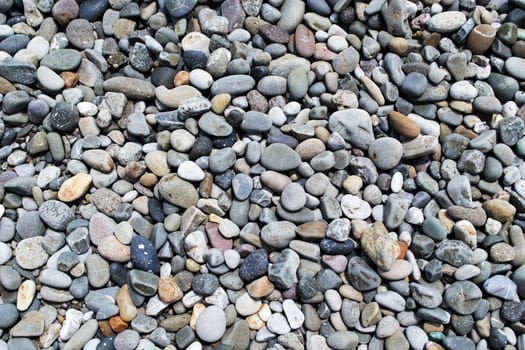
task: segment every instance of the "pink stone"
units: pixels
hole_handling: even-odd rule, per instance
[[[322,257],[322,261],[336,273],[340,273],[345,271],[348,264],[348,259],[343,255],[337,255],[333,256],[331,255],[323,255]]]
[[[205,224],[205,231],[212,247],[219,249],[223,251],[230,249],[232,249],[233,245],[233,241],[230,239],[225,239],[220,233],[218,229],[218,224],[210,222]]]
[[[95,213],[91,218],[89,224],[89,233],[90,239],[93,244],[97,246],[102,243],[102,242],[106,237],[110,236],[114,233],[116,225],[115,221],[109,217],[101,213]]]

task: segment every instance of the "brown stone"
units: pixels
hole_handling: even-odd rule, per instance
[[[472,130],[465,127],[466,126],[460,125],[454,129],[454,132],[461,135],[466,137],[471,140],[479,136],[479,135]]]
[[[401,135],[408,138],[414,138],[420,135],[420,128],[418,124],[412,120],[407,117],[403,114],[396,111],[390,111],[389,114],[389,124]]]
[[[525,41],[520,40],[513,44],[513,45],[511,49],[512,51],[513,56],[524,58],[525,58]]]
[[[195,328],[196,322],[201,313],[206,309],[206,306],[202,303],[199,303],[195,304],[192,311],[191,318],[189,323],[191,328],[194,330],[195,330]]]
[[[488,216],[494,219],[499,221],[504,222],[511,220],[516,213],[516,209],[513,205],[506,201],[499,199],[492,199],[483,203],[483,208],[486,212]]]
[[[10,82],[6,79],[2,77],[0,77],[0,93],[3,94],[7,94],[8,92],[15,91],[16,89],[16,87]]]
[[[199,186],[199,193],[202,198],[210,198],[213,185],[213,177],[210,173],[206,172],[205,173],[205,177],[201,182]]]
[[[160,327],[162,327],[166,329],[166,331],[171,332],[176,332],[185,326],[189,324],[191,316],[192,315],[186,314],[182,314],[178,315],[170,316],[160,322]]]
[[[107,173],[111,172],[114,168],[115,164],[109,153],[103,150],[97,149],[90,150],[84,151],[82,155],[82,159],[86,164],[95,169],[102,172]]]
[[[182,299],[183,293],[179,287],[175,278],[171,277],[160,277],[158,284],[158,290],[159,298],[164,302],[169,303],[173,303],[178,301]]]
[[[443,332],[444,330],[444,325],[437,323],[430,322],[427,322],[423,323],[423,330],[428,333],[433,332]]]
[[[120,18],[115,22],[114,27],[114,36],[118,39],[124,39],[128,37],[134,31],[136,26],[136,22],[132,20],[124,18]]]
[[[302,57],[308,58],[314,55],[315,49],[315,40],[314,33],[306,26],[302,24],[299,24],[296,29],[294,39],[295,49],[298,55]]]
[[[259,330],[265,326],[265,322],[260,318],[258,314],[254,314],[247,317],[246,316],[246,321],[248,325],[248,327],[252,330]]]
[[[153,187],[158,181],[158,179],[156,175],[152,173],[146,173],[141,176],[139,181],[140,181],[141,184],[146,187]]]
[[[402,241],[397,241],[397,243],[399,247],[399,251],[400,251],[397,257],[397,259],[404,259],[408,250],[408,247],[406,243]]]
[[[467,47],[475,54],[482,54],[490,48],[494,41],[496,36],[497,31],[495,27],[494,27],[489,24],[479,24],[472,30],[468,37],[467,42]]]
[[[299,225],[296,229],[296,233],[302,238],[308,241],[315,240],[321,240],[325,238],[327,229],[327,223],[320,221],[312,221],[314,222],[309,222]]]
[[[336,53],[332,51],[328,48],[326,43],[316,43],[315,46],[314,59],[320,61],[331,61],[337,57],[337,53]]]
[[[98,322],[99,328],[102,334],[103,335],[107,337],[115,335],[109,323],[109,321],[103,320],[105,321],[100,321]]]
[[[266,171],[261,174],[261,181],[264,185],[269,187],[269,188],[277,193],[281,193],[287,185],[292,182],[290,178],[284,175],[274,171]]]
[[[321,153],[326,150],[325,145],[322,141],[316,138],[312,138],[305,140],[298,144],[295,150],[299,155],[304,162],[311,159],[315,156]]]
[[[174,85],[175,87],[183,85],[189,85],[189,72],[185,71],[181,71],[177,73],[174,79]]]
[[[267,23],[259,26],[258,31],[261,36],[266,39],[272,42],[284,44],[287,44],[289,40],[289,34],[278,26],[271,24]]]
[[[409,52],[409,45],[408,41],[404,38],[398,37],[393,37],[389,44],[389,49],[400,56],[406,56]]]
[[[253,298],[262,298],[268,295],[274,290],[274,286],[272,282],[271,283],[267,276],[264,276],[260,278],[253,281],[247,285],[247,290],[249,295]]]
[[[125,321],[122,320],[120,316],[114,316],[109,319],[109,324],[111,328],[114,332],[119,333],[127,329],[128,325]]]
[[[438,32],[434,32],[429,35],[423,40],[423,45],[426,46],[431,46],[436,47],[438,46],[441,39],[441,34],[437,33]]]
[[[268,23],[262,19],[258,17],[252,16],[250,16],[245,19],[244,24],[244,29],[246,29],[252,35],[256,35],[259,30],[260,26],[261,26]]]
[[[318,140],[319,139],[324,143],[328,142],[329,138],[330,138],[331,134],[325,127],[316,127],[315,130],[315,136]]]
[[[445,350],[445,348],[439,344],[431,341],[428,341],[425,346],[425,350]]]

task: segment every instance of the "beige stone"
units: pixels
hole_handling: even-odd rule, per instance
[[[267,276],[264,276],[260,278],[253,281],[247,285],[247,290],[249,295],[253,298],[260,298],[264,297],[268,295],[274,290],[274,286],[272,282],[269,280]]]
[[[108,260],[115,262],[120,262],[124,263],[129,261],[131,257],[131,251],[130,246],[123,244],[116,236],[112,235],[105,237],[102,241],[98,246],[98,253],[103,257]]]
[[[178,285],[176,279],[172,277],[160,277],[158,284],[158,294],[160,299],[164,302],[169,303],[173,303],[178,301],[182,299],[183,295],[182,291]]]
[[[79,173],[74,176],[66,180],[61,186],[58,193],[58,198],[63,202],[71,202],[76,200],[82,197],[89,189],[91,185],[92,181],[92,176],[88,174],[83,173]]]
[[[190,321],[189,323],[191,328],[194,330],[195,330],[196,322],[201,313],[205,310],[206,306],[205,305],[201,303],[198,303],[194,305]]]
[[[116,297],[116,302],[119,308],[119,316],[123,321],[128,322],[134,319],[137,315],[137,309],[132,300],[130,294],[128,284],[124,284],[119,290]]]
[[[161,151],[154,151],[146,154],[145,158],[146,166],[157,176],[161,177],[166,175],[170,173],[170,168],[167,162],[167,152]]]
[[[17,294],[17,309],[20,311],[26,311],[31,304],[34,298],[36,291],[36,283],[32,280],[25,280],[19,287]]]

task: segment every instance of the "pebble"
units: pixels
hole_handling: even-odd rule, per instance
[[[198,337],[204,341],[210,343],[214,342],[218,340],[224,335],[226,328],[226,316],[223,310],[216,306],[209,306],[202,311],[199,315],[196,322],[195,327],[195,331]],[[210,323],[214,325],[213,327],[209,327]]]
[[[521,84],[523,78],[522,1],[420,3],[374,0],[366,4],[346,1],[254,0],[226,0],[215,6],[194,0],[163,0],[141,4],[117,0],[15,2],[6,0],[0,6],[3,15],[0,27],[0,90],[2,105],[0,157],[4,162],[0,179],[0,279],[4,316],[0,348],[123,349],[185,348],[264,349],[394,349],[521,348],[522,299],[525,295],[522,248],[524,131]]]

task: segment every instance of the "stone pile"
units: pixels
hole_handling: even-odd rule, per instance
[[[0,0],[0,350],[38,349],[89,350],[262,349],[525,350],[525,90],[525,2],[521,0],[372,0],[368,2],[344,0],[162,0],[156,1],[106,0]]]

